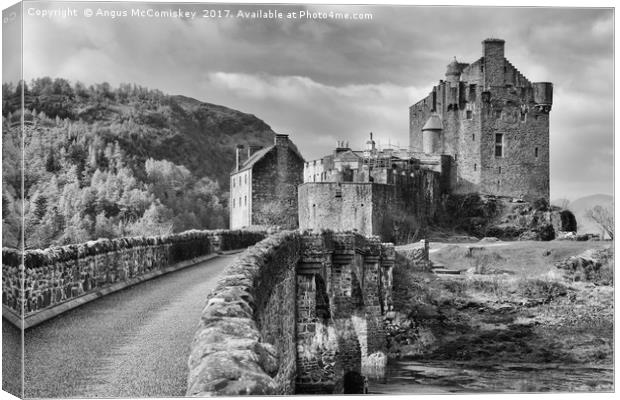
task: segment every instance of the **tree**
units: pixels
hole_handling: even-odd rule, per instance
[[[611,205],[605,206],[597,205],[589,209],[585,213],[586,217],[594,221],[602,228],[605,233],[607,233],[612,240],[614,239],[614,219],[613,208]]]
[[[565,210],[568,209],[570,202],[569,200],[565,198],[562,198],[555,201],[555,205],[561,209]]]

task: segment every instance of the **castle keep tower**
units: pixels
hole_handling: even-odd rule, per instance
[[[475,192],[503,196],[534,198],[549,198],[549,114],[552,104],[553,85],[547,82],[532,83],[515,68],[505,57],[505,41],[500,39],[487,39],[482,42],[482,57],[470,64],[457,62],[456,58],[447,65],[445,80],[440,80],[428,96],[410,107],[410,147],[415,151],[433,155],[449,155],[452,159],[453,171],[450,185],[456,193]]]

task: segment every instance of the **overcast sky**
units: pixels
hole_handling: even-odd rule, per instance
[[[576,198],[593,193],[613,193],[613,14],[611,9],[425,7],[311,6],[309,11],[372,12],[372,20],[358,21],[315,20],[310,19],[254,20],[235,18],[199,18],[205,6],[179,3],[56,3],[28,2],[24,22],[24,79],[46,76],[59,77],[88,84],[106,81],[115,86],[124,82],[156,88],[170,94],[181,94],[251,113],[267,122],[276,132],[289,134],[307,160],[329,153],[338,140],[348,140],[352,147],[362,147],[370,130],[381,144],[408,145],[408,107],[425,96],[444,74],[446,66],[454,55],[460,62],[472,62],[481,57],[481,41],[489,36],[506,39],[506,56],[529,80],[554,82],[554,102],[551,117],[551,198]],[[123,12],[138,9],[199,11],[196,19],[119,17],[84,17],[85,8]],[[54,10],[75,7],[79,16],[46,18],[28,15],[28,9]],[[251,11],[259,7],[223,4],[207,7],[214,10]],[[308,9],[300,5],[274,5],[259,8],[291,12]]]

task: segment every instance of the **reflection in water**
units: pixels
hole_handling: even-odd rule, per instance
[[[492,364],[492,363],[444,361],[391,360],[388,365],[386,377],[382,379],[370,378],[369,383],[369,393],[376,394],[430,393],[497,392],[524,392],[591,391],[606,392],[613,391],[613,367],[600,365],[546,363],[548,364],[518,363]]]

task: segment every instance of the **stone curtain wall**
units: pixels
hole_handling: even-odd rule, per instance
[[[294,386],[296,373],[295,361],[296,355],[295,330],[295,268],[299,258],[300,236],[298,232],[281,232],[266,239],[249,249],[225,270],[223,277],[209,296],[194,339],[188,364],[189,368],[187,395],[191,396],[292,394],[296,390]]]
[[[17,315],[22,317],[22,305],[26,317],[84,295],[95,292],[121,282],[129,281],[155,271],[162,270],[176,263],[221,251],[250,246],[265,237],[265,232],[252,232],[217,230],[215,231],[191,231],[163,237],[139,237],[112,239],[102,239],[82,244],[54,247],[42,250],[29,250],[24,253],[23,289],[20,284],[21,251],[11,249],[3,249],[3,305]]]
[[[319,233],[282,232],[266,239],[249,249],[230,266],[208,299],[193,343],[189,361],[188,396],[301,394],[320,393],[362,393],[364,389],[364,376],[385,369],[386,340],[382,322],[383,316],[391,305],[391,280],[395,254],[393,245],[380,243],[377,237],[365,237],[359,234],[324,231]]]
[[[438,172],[426,170],[420,170],[413,172],[395,174],[390,171],[388,175],[389,184],[369,183],[337,182],[305,183],[299,186],[299,216],[300,228],[310,230],[333,229],[348,231],[356,231],[364,235],[379,235],[385,242],[407,243],[423,234],[428,225],[434,221],[440,213],[442,193],[441,184],[442,177]]]

